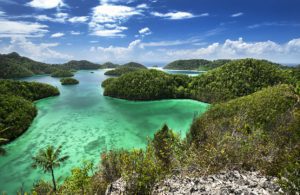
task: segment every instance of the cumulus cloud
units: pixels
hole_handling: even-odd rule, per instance
[[[51,9],[60,7],[65,6],[65,2],[64,4],[63,0],[33,0],[26,4],[29,6],[34,8],[43,9]]]
[[[252,42],[247,42],[240,38],[236,40],[232,40],[228,39],[221,43],[218,42],[210,44],[206,46],[201,45],[191,49],[180,49],[166,48],[167,45],[172,45],[187,43],[184,41],[166,41],[149,43],[140,41],[139,39],[132,42],[126,47],[117,47],[113,46],[105,47],[95,47],[91,48],[92,53],[96,52],[99,59],[114,60],[120,60],[124,62],[132,60],[136,60],[146,62],[154,62],[156,58],[161,62],[167,62],[179,59],[204,58],[207,59],[227,59],[252,58],[266,59],[277,62],[300,62],[300,38],[291,40],[284,44],[280,44],[272,41]]]
[[[167,18],[165,19],[175,20],[188,19],[196,17],[195,15],[189,12],[185,12],[180,11],[176,12],[163,13],[157,12],[151,12],[152,15],[158,17]],[[206,12],[205,15],[207,14]]]
[[[92,17],[90,22],[89,25],[91,32],[92,35],[108,37],[123,37],[125,36],[122,32],[128,28],[120,25],[132,17],[137,15],[141,15],[142,14],[142,10],[127,6],[123,5],[103,4],[100,5],[93,8]]]
[[[48,32],[47,27],[48,29],[48,26],[38,23],[27,22],[21,21],[12,21],[4,19],[0,19],[0,27],[1,25],[0,32],[0,37],[40,37],[44,36],[44,34]]]
[[[51,35],[51,38],[57,38],[65,36],[64,35],[64,33],[57,32],[59,33],[55,33]]]
[[[39,61],[52,62],[57,62],[57,61],[70,59],[73,57],[72,56],[55,51],[53,48],[58,46],[60,44],[56,43],[44,43],[36,44],[28,40],[27,38],[23,37],[13,37],[8,45],[4,46],[5,47],[0,48],[0,52],[3,53],[17,52],[23,55]]]

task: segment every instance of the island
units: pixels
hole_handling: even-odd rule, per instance
[[[233,60],[229,60],[223,59],[215,60],[211,61],[203,59],[192,59],[190,60],[177,60],[168,64],[165,67],[164,65],[164,69],[175,70],[192,70],[203,71],[207,71],[221,66]]]
[[[0,80],[0,129],[5,129],[5,131],[0,131],[0,137],[5,138],[8,142],[14,140],[24,132],[26,131],[37,114],[37,110],[33,102],[34,101],[49,97],[55,96],[59,95],[59,90],[51,85],[33,82],[26,82],[10,80]]]
[[[111,79],[104,83],[104,95],[123,99],[134,100],[151,100],[175,98],[187,98],[210,103],[223,102],[238,97],[245,96],[264,88],[264,87],[271,86],[282,83],[290,83],[292,75],[287,71],[272,63],[264,60],[248,59],[243,59],[241,60],[235,60],[201,75],[200,76],[192,77],[176,75],[172,75],[156,70],[141,70],[126,74],[118,78]]]
[[[59,71],[56,71],[50,75],[53,77],[73,77],[74,75],[71,71],[67,70],[57,70]]]
[[[69,78],[62,78],[60,81],[62,85],[74,85],[79,84],[79,81],[76,79],[68,77]]]
[[[147,67],[141,64],[134,62],[129,62],[129,63],[122,65],[113,70],[108,70],[110,71],[105,72],[105,75],[112,76],[120,76],[124,74],[136,71],[142,69],[147,69]]]

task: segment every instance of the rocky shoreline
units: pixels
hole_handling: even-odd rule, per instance
[[[199,177],[186,177],[174,176],[156,184],[152,193],[152,194],[165,195],[176,195],[182,194],[186,195],[193,194],[206,195],[213,194],[228,195],[226,194],[243,195],[258,195],[262,194],[266,195],[271,194],[282,194],[283,192],[277,183],[277,178],[262,175],[258,172],[254,172],[238,171],[223,171],[217,174],[207,176]],[[105,193],[108,195],[126,194],[126,184],[121,178],[110,185]]]

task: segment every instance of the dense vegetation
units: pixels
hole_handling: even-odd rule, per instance
[[[26,82],[7,80],[0,80],[0,98],[0,129],[7,129],[4,131],[0,131],[0,137],[8,140],[6,141],[10,141],[16,138],[26,130],[30,125],[32,121],[36,115],[37,111],[32,101],[38,100],[44,98],[52,96],[59,95],[58,89],[49,85],[45,84],[32,82],[33,83]]]
[[[164,69],[177,70],[195,70],[206,71],[223,65],[231,61],[232,60],[227,60],[223,59],[211,61],[202,59],[192,59],[190,60],[178,60],[170,63],[164,67]]]
[[[84,60],[78,61],[73,60],[63,64],[49,64],[38,62],[28,58],[20,56],[18,53],[14,52],[9,54],[0,54],[0,77],[5,79],[10,78],[19,78],[32,76],[38,74],[52,74],[58,71],[85,70],[101,69],[110,68],[115,68],[119,65],[108,62],[101,65]]]
[[[58,69],[54,66],[52,66],[48,64],[37,62],[28,58],[24,57],[22,57],[18,54],[14,52],[6,55],[4,54],[0,54],[0,78],[15,78],[26,77],[31,76],[35,74],[49,74]]]
[[[101,65],[101,69],[105,69],[116,68],[120,65],[116,64],[115,64],[111,62],[107,62]]]
[[[138,63],[132,62],[125,64],[120,66],[113,70],[108,70],[110,71],[105,72],[105,75],[114,76],[120,76],[124,74],[137,71],[141,69],[146,69],[148,68],[143,65]]]
[[[71,78],[64,78],[60,80],[61,84],[64,85],[74,85],[79,84],[79,81],[77,79]]]
[[[54,72],[50,75],[53,77],[73,77],[74,75],[71,71],[67,70],[59,70]]]
[[[70,61],[62,65],[60,66],[62,66],[66,69],[70,70],[74,69],[75,70],[92,70],[101,68],[101,65],[97,64],[84,60],[78,61],[73,60],[71,61]]]
[[[156,100],[160,99],[181,98],[186,98],[186,89],[190,79],[187,75],[174,75],[168,74],[164,72],[155,70],[140,70],[138,71],[129,73],[122,76],[118,78],[111,78],[103,83],[102,86],[105,87],[104,95],[119,98],[131,100]]]
[[[296,81],[291,71],[282,69],[278,66],[263,60],[246,59],[233,61],[199,76],[189,78],[188,76],[171,75],[155,70],[148,70],[138,71],[124,75],[118,78],[107,80],[109,81],[103,83],[103,87],[105,87],[104,95],[119,98],[133,100],[153,100],[171,98],[189,98],[211,103],[220,102],[250,94],[265,87],[283,83],[292,83]]]
[[[229,62],[225,65],[210,71],[200,76],[194,77],[190,85],[191,94],[192,98],[206,102],[217,102],[224,101],[238,97],[250,94],[263,88],[268,86],[272,86],[281,83],[292,83],[291,72],[283,70],[278,66],[274,64],[264,60],[246,59]]]

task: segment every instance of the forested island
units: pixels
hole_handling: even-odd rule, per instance
[[[60,94],[57,88],[47,84],[38,83],[34,82],[27,82],[8,80],[0,80],[0,129],[6,131],[0,131],[0,137],[6,139],[7,141],[11,141],[21,135],[29,127],[37,113],[37,110],[33,102],[34,101],[53,96],[56,96]]]
[[[165,66],[164,65],[164,69],[175,70],[192,70],[205,71],[213,69],[221,66],[231,61],[232,60],[223,59],[215,60],[211,61],[203,59],[192,59],[190,60],[178,60],[170,63]]]
[[[79,81],[77,79],[71,78],[62,78],[60,81],[62,85],[74,85],[79,84]]]
[[[68,163],[68,154],[62,155],[63,146],[50,146],[37,152],[33,157],[33,167],[40,168],[53,177],[52,181],[38,180],[33,186],[30,192],[38,194],[52,193],[61,194],[102,194],[113,190],[111,183],[120,182],[127,194],[150,194],[156,189],[160,182],[177,175],[198,176],[204,176],[230,170],[257,171],[265,175],[278,178],[277,184],[285,193],[294,194],[299,191],[300,171],[300,92],[299,67],[284,67],[266,60],[248,59],[220,61],[220,63],[204,74],[194,77],[190,77],[186,75],[173,75],[157,70],[149,70],[143,66],[132,63],[125,68],[132,68],[136,70],[118,74],[119,78],[109,78],[102,83],[105,96],[137,101],[171,99],[191,99],[211,103],[209,110],[200,117],[195,116],[189,131],[184,139],[170,129],[167,124],[163,125],[148,142],[146,149],[135,149],[131,150],[117,149],[107,151],[101,154],[100,166],[96,166],[89,162],[83,162],[82,166],[74,167],[66,179],[59,184],[56,179],[54,169],[63,163]],[[11,141],[27,129],[37,112],[33,101],[43,98],[58,95],[59,91],[54,87],[44,84],[7,80],[0,80],[0,87],[0,124],[0,137]],[[68,81],[73,78],[64,78],[60,81]],[[198,61],[195,66],[191,63],[191,67],[198,67]],[[59,71],[70,71],[70,69],[64,69]],[[40,64],[42,68],[46,64]],[[76,65],[71,68],[77,69]]]
[[[106,72],[105,71],[105,75],[112,76],[120,76],[127,73],[136,71],[142,69],[146,69],[148,68],[143,65],[135,62],[129,62],[129,63],[119,66],[116,68],[112,70],[110,70]]]
[[[88,70],[102,69],[111,68],[115,68],[119,66],[110,62],[105,63],[101,65],[84,60],[79,61],[73,60],[63,64],[48,64],[35,61],[29,58],[20,56],[18,53],[14,52],[9,54],[0,54],[0,78],[8,79],[11,78],[18,78],[29,77],[34,75],[45,74],[50,74],[55,75],[59,72],[65,71]]]

